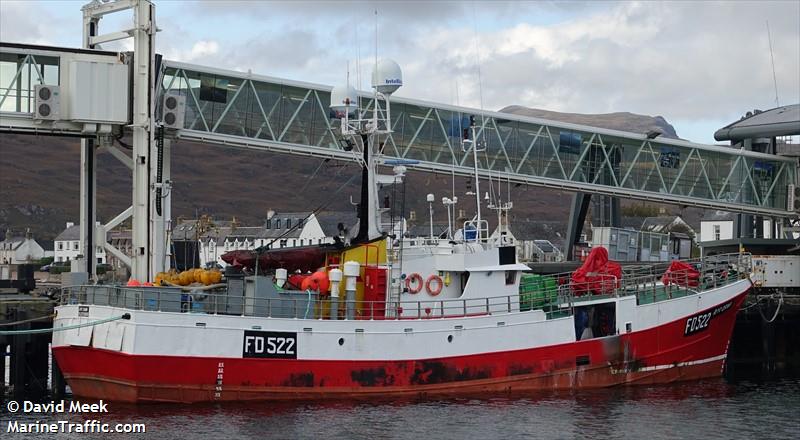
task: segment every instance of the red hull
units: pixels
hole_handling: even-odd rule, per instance
[[[648,330],[554,346],[512,351],[433,359],[396,361],[288,360],[133,355],[85,347],[54,347],[54,354],[74,394],[80,397],[132,402],[162,401],[171,402],[190,402],[224,400],[266,400],[370,397],[375,396],[440,396],[549,389],[593,388],[632,384],[653,384],[720,376],[738,309],[747,292],[733,299],[732,307],[714,319],[704,331],[684,336],[686,318]]]

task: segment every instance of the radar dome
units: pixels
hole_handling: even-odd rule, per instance
[[[355,88],[350,85],[341,85],[333,88],[331,92],[331,103],[330,108],[335,112],[347,113],[349,114],[357,110],[357,93]]]
[[[380,93],[388,95],[394,92],[403,85],[402,74],[401,68],[395,61],[388,59],[380,59],[372,73],[372,86]]]

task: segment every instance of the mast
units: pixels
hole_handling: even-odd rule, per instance
[[[358,144],[350,139],[360,137],[362,150],[359,158],[358,151],[352,151],[362,166],[360,201],[358,206],[359,230],[353,243],[360,243],[378,238],[383,235],[380,225],[380,213],[378,197],[378,183],[388,183],[386,176],[377,175],[378,156],[382,155],[379,139],[381,134],[391,133],[389,96],[402,85],[402,73],[399,66],[393,61],[384,59],[377,62],[373,74],[372,83],[374,91],[371,118],[361,114],[351,120],[350,113],[359,110],[357,103],[358,92],[351,85],[335,87],[331,93],[331,108],[341,120],[341,131],[344,143],[351,147],[345,151],[350,151]],[[379,104],[382,100],[385,104],[384,108]],[[381,115],[382,110],[386,115]]]
[[[473,161],[475,184],[476,210],[477,223],[476,227],[477,233],[477,238],[478,242],[481,242],[481,212],[480,193],[478,169],[478,162],[477,147],[478,147],[475,129],[474,118],[471,119],[471,127],[473,138],[473,143],[472,147],[473,153]]]
[[[370,167],[370,163],[371,157],[369,143],[370,136],[367,134],[361,134],[363,149],[363,158],[360,199],[358,206],[359,228],[357,236],[353,240],[354,243],[360,243],[368,241],[369,237],[368,233],[370,228],[369,215],[369,211],[368,206],[371,200],[370,195],[371,190],[370,179],[371,172]]]

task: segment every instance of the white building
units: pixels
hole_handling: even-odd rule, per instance
[[[54,262],[59,263],[65,263],[74,260],[77,256],[82,254],[80,248],[80,227],[72,222],[66,222],[66,229],[59,234],[54,241]],[[102,245],[96,246],[96,252],[95,256],[97,264],[106,264],[106,254]]]
[[[289,212],[283,213],[270,211],[262,226],[241,226],[235,221],[215,221],[208,218],[182,221],[175,225],[172,232],[172,242],[198,242],[197,256],[199,261],[191,261],[195,256],[193,249],[189,249],[178,259],[189,259],[188,266],[206,267],[218,264],[222,266],[226,264],[220,257],[226,253],[235,250],[253,250],[260,247],[274,248],[287,248],[335,242],[335,237],[346,236],[359,223],[356,214],[351,212]],[[180,249],[187,249],[184,245]]]
[[[733,239],[735,234],[734,231],[735,222],[734,221],[735,215],[727,212],[718,211],[713,214],[702,219],[701,222],[699,242],[704,242]],[[763,219],[763,238],[772,238],[772,222],[768,219]]]
[[[5,239],[0,242],[0,264],[21,264],[34,262],[44,257],[45,252],[41,245],[34,240],[29,230],[26,233],[25,237],[14,237],[9,229],[5,234]]]

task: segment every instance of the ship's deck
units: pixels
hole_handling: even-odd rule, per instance
[[[744,279],[750,272],[750,254],[727,254],[689,262],[699,274],[693,282],[679,273],[664,285],[663,278],[669,262],[627,269],[621,279],[608,279],[591,287],[576,285],[569,280],[569,274],[537,277],[534,283],[521,286],[520,292],[516,295],[463,299],[408,301],[389,303],[382,301],[338,301],[338,319],[344,319],[344,311],[349,305],[355,309],[354,319],[380,320],[391,319],[439,319],[542,311],[548,319],[572,315],[574,307],[635,295],[639,304],[648,304],[696,294]],[[130,287],[105,285],[67,287],[62,289],[61,304],[78,304],[110,306],[133,310],[306,319],[331,319],[331,298],[311,292],[293,291],[276,289],[274,297],[262,298],[229,295],[225,287]]]

